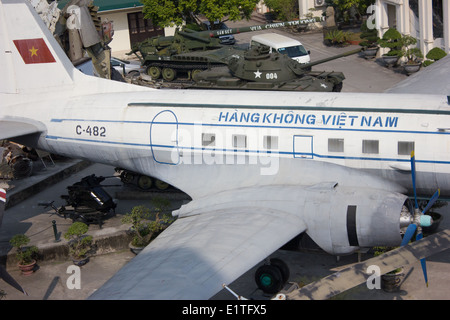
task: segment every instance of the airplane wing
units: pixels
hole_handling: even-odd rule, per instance
[[[24,122],[10,120],[6,120],[2,119],[0,122],[0,140],[13,138],[15,137],[42,132],[35,125]]]
[[[435,254],[450,248],[450,228],[440,232],[391,251],[381,255],[351,266],[330,275],[322,279],[307,285],[291,293],[287,294],[287,299],[298,300],[307,300],[311,299],[315,300],[324,299],[328,299],[336,295],[354,287],[367,281],[372,274],[368,272],[370,266],[378,266],[380,269],[380,276],[395,269],[414,263],[421,259]]]
[[[260,206],[244,207],[237,201],[226,205],[212,206],[211,210],[179,218],[99,289],[91,295],[89,299],[208,299],[223,288],[222,284],[231,282],[253,267],[294,237],[305,230],[305,225],[299,217],[280,210],[275,210]],[[195,205],[194,200],[189,205]]]

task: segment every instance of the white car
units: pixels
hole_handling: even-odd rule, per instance
[[[126,60],[122,60],[114,57],[111,57],[111,63],[113,68],[119,72],[123,76],[129,75],[131,76],[138,75],[142,72],[145,73],[145,67],[144,67],[139,63],[141,62],[130,60],[131,61]]]

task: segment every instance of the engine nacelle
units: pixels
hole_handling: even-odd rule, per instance
[[[353,253],[361,248],[369,248],[375,246],[399,246],[402,240],[401,229],[406,227],[412,222],[408,197],[402,194],[370,189],[361,189],[357,190],[337,187],[328,199],[317,197],[315,201],[305,201],[305,214],[310,216],[304,220],[308,222],[307,234],[323,249],[331,254],[342,255]]]

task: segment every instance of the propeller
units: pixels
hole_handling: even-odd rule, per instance
[[[410,241],[416,232],[416,241],[423,239],[422,227],[426,227],[430,226],[433,222],[431,216],[425,214],[438,199],[440,194],[439,188],[433,195],[428,202],[425,208],[421,212],[418,205],[416,189],[416,179],[415,158],[414,151],[412,151],[411,156],[411,165],[412,181],[414,196],[415,205],[413,222],[407,228],[400,246],[406,246]],[[426,285],[428,288],[428,279],[427,275],[426,262],[425,258],[420,259]]]

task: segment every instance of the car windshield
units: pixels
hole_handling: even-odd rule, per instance
[[[278,51],[279,53],[288,55],[290,57],[296,57],[308,55],[308,53],[305,48],[301,45],[296,45],[298,46],[295,46],[283,48],[278,49]]]

